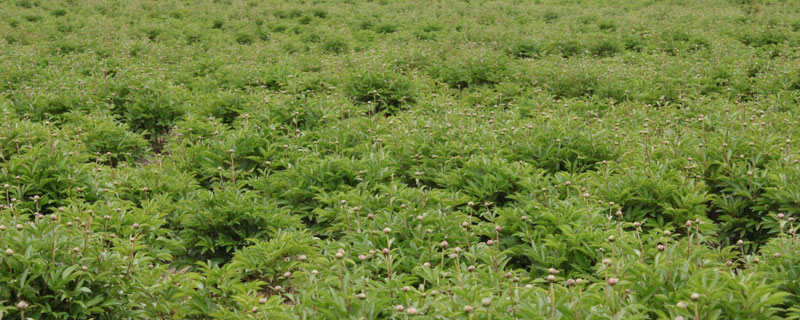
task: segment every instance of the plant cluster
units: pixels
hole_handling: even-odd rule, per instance
[[[800,8],[789,0],[517,1],[507,0],[409,1],[99,0],[7,0],[0,7],[0,319],[800,319],[800,239],[796,236],[800,215]]]

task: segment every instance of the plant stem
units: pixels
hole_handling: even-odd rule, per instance
[[[554,287],[554,285],[551,281],[550,286],[551,306],[551,318],[555,319],[556,307]]]

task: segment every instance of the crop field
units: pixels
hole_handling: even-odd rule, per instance
[[[0,319],[500,319],[800,319],[800,177],[800,4],[787,0],[0,0],[0,315]]]

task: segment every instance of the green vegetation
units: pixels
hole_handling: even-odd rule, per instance
[[[0,319],[800,319],[800,240],[796,235],[800,206],[800,8],[789,0],[540,0],[368,1],[334,0],[283,1],[227,0],[5,0],[0,7]]]

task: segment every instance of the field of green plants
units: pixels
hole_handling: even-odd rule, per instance
[[[273,0],[1,0],[0,11],[0,319],[800,319],[800,240],[796,235],[800,209],[800,6],[792,0]]]

